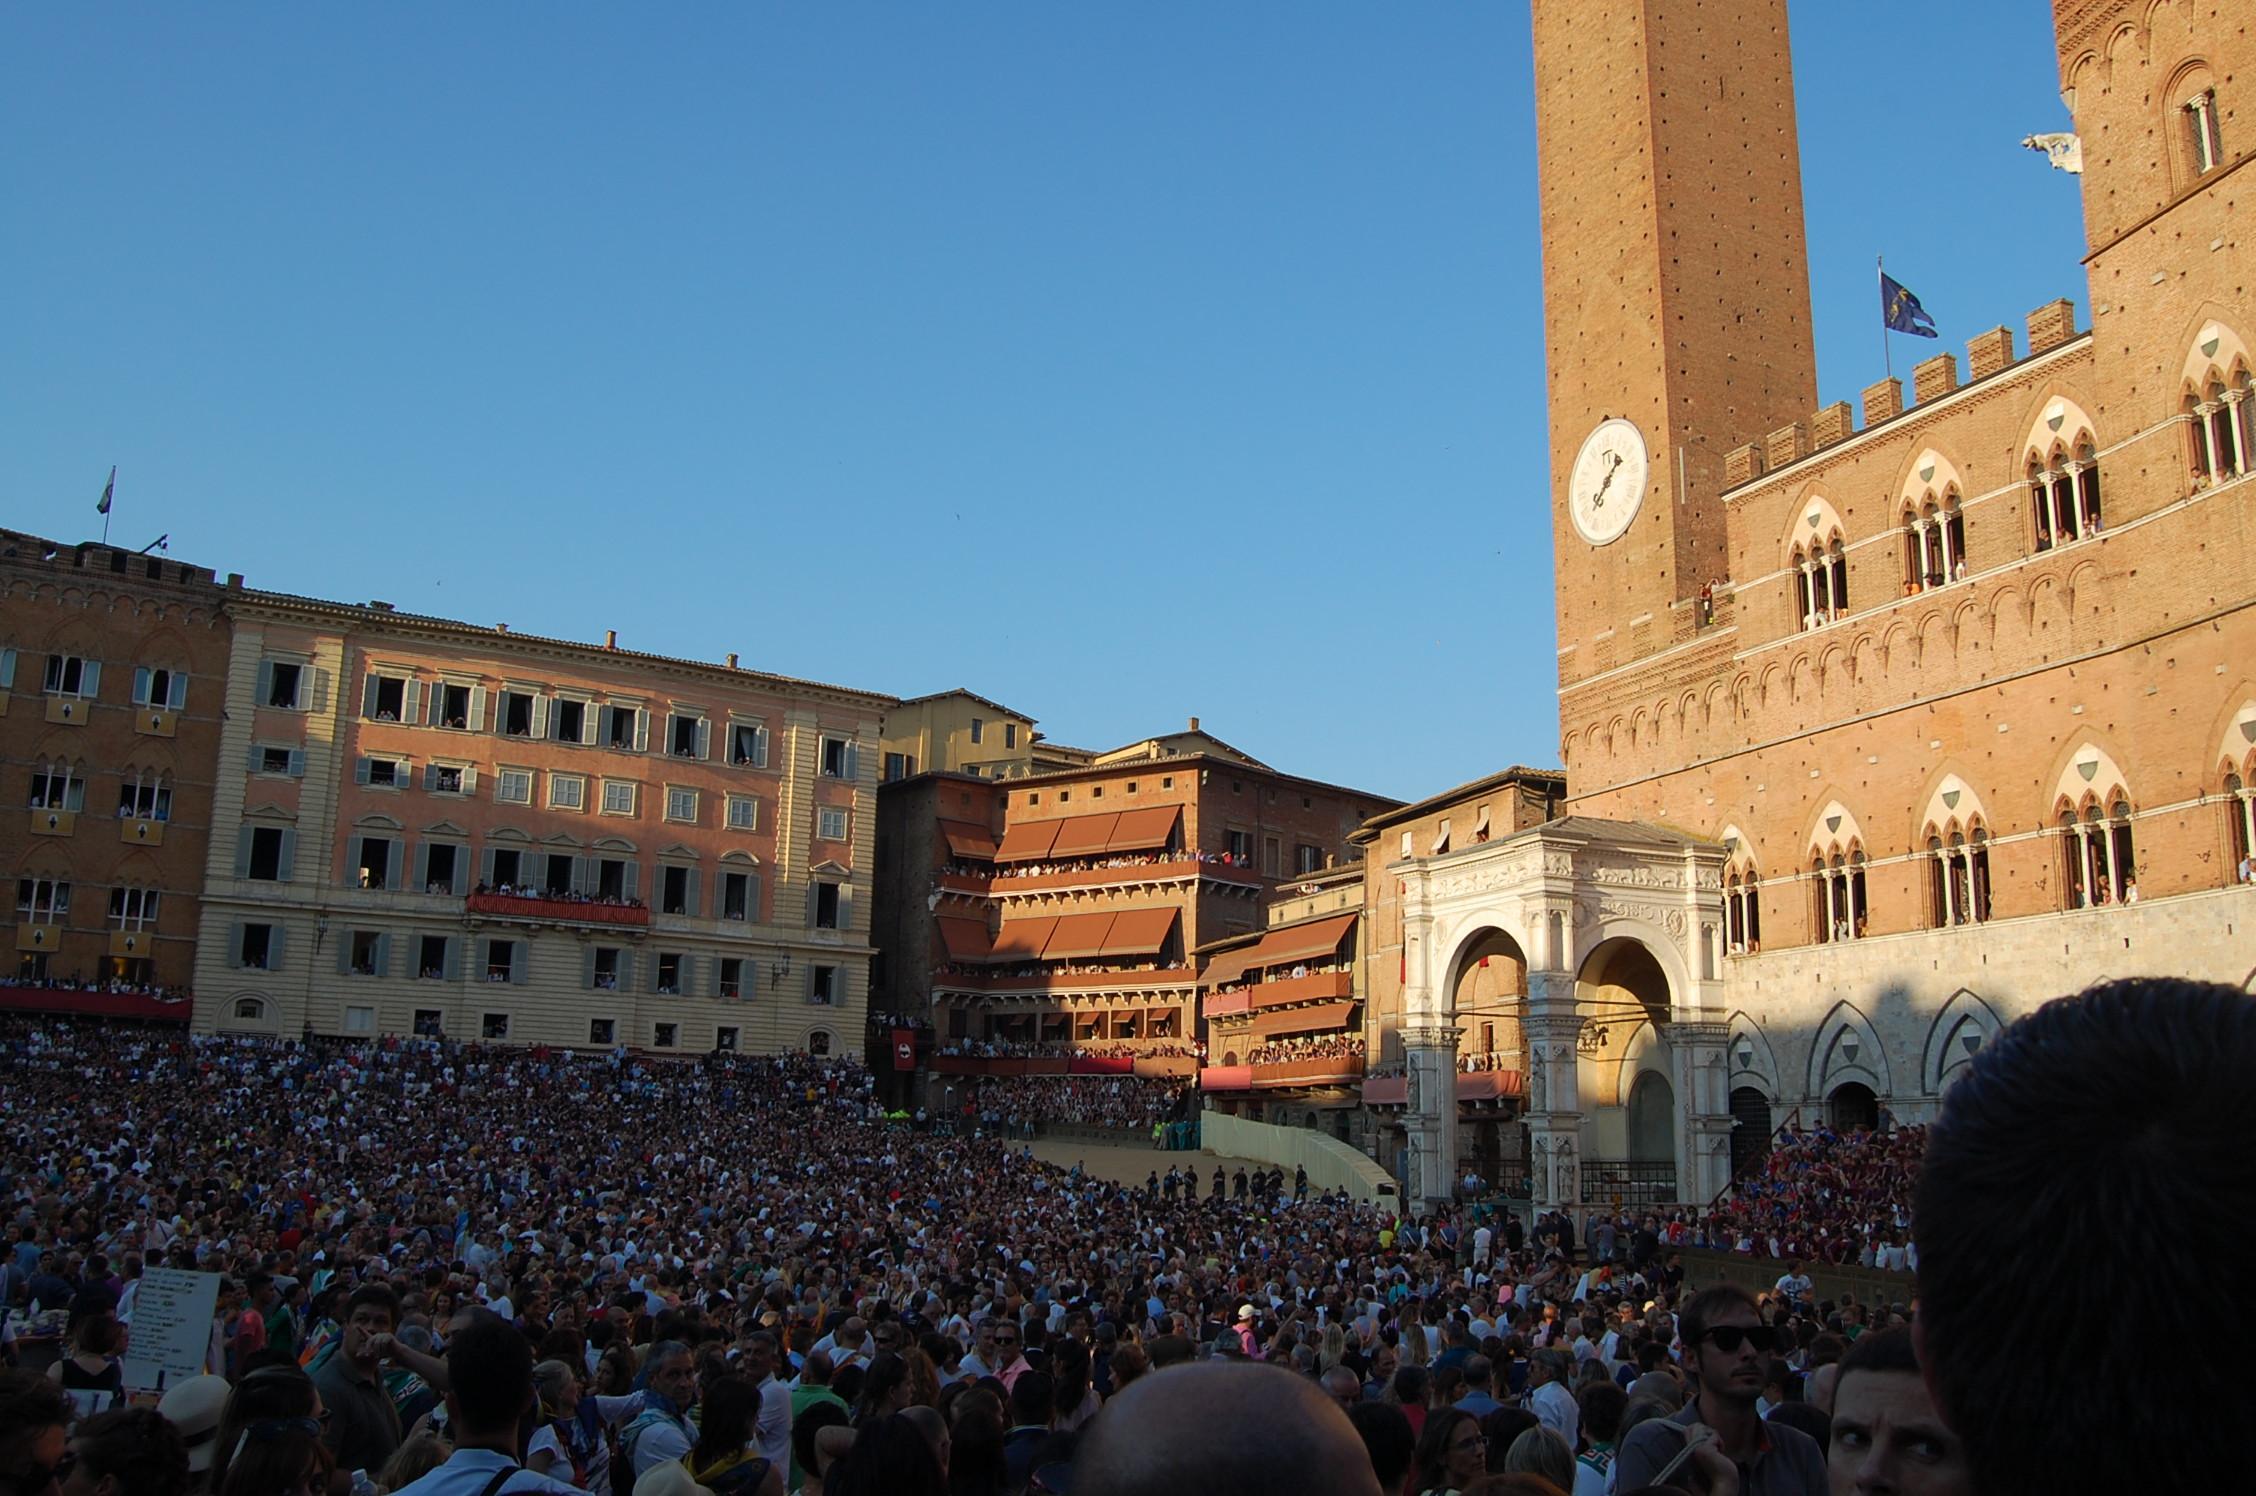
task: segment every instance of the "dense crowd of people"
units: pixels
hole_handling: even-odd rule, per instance
[[[1917,1269],[1916,1250],[1911,1244],[1911,1206],[1928,1135],[1924,1126],[1899,1126],[1886,1131],[1821,1126],[1781,1130],[1761,1171],[1739,1179],[1725,1200],[1698,1220],[1697,1245],[1779,1259],[1795,1258],[1900,1271]]]
[[[1032,1137],[1037,1125],[1071,1123],[1148,1133],[1154,1124],[1174,1118],[1185,1106],[1186,1086],[1181,1079],[1124,1075],[1026,1075],[966,1078],[955,1086],[953,1120],[960,1126],[971,1124],[1014,1137]]]
[[[365,1044],[207,1039],[49,1020],[0,1022],[0,1190],[13,1240],[0,1255],[10,1369],[0,1373],[0,1491],[284,1496],[562,1491],[1137,1496],[1208,1493],[1814,1496],[1823,1491],[2231,1490],[2240,1477],[2235,1432],[2256,1401],[2225,1337],[2162,1335],[2189,1284],[2227,1283],[2256,1200],[2234,1102],[2256,1065],[2256,1007],[2234,989],[2177,983],[2102,989],[2026,1018],[1984,1049],[1947,1097],[1915,1183],[1922,1270],[1916,1337],[1909,1303],[1867,1303],[1791,1269],[1761,1291],[1688,1281],[1681,1261],[1635,1231],[1599,1256],[1563,1214],[1499,1222],[1445,1208],[1418,1220],[1266,1174],[1259,1188],[1170,1173],[1134,1186],[1040,1163],[1006,1138],[930,1133],[885,1122],[860,1065],[799,1055],[674,1062],[402,1039]],[[147,1270],[160,1265],[218,1275],[205,1370],[148,1399],[121,1385]],[[1858,1192],[1878,1163],[1836,1139],[1827,1161]],[[49,1318],[67,1339],[30,1370]],[[2198,1397],[2158,1388],[2164,1366]]]
[[[1204,1043],[1171,1038],[1135,1040],[1033,1040],[1001,1038],[964,1038],[947,1040],[936,1052],[949,1057],[993,1058],[1112,1058],[1203,1057]]]
[[[1323,1060],[1362,1060],[1366,1047],[1362,1034],[1337,1033],[1321,1035],[1308,1035],[1268,1041],[1253,1047],[1246,1058],[1248,1064],[1273,1064]]]
[[[116,977],[88,978],[76,975],[53,975],[49,976],[16,974],[0,979],[0,985],[43,990],[151,997],[167,1002],[188,1003],[193,1002],[193,990],[186,986],[131,980]]]

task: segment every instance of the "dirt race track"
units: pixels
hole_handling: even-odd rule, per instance
[[[1035,1157],[1068,1168],[1078,1163],[1093,1176],[1131,1185],[1143,1185],[1155,1169],[1163,1179],[1170,1166],[1195,1166],[1199,1171],[1202,1195],[1210,1188],[1213,1170],[1219,1162],[1227,1177],[1240,1168],[1267,1167],[1250,1160],[1222,1157],[1210,1153],[1172,1152],[1155,1148],[1084,1143],[1070,1139],[1036,1139],[1031,1145]]]

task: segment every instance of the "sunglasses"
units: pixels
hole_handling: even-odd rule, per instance
[[[1776,1329],[1766,1326],[1741,1327],[1737,1326],[1719,1326],[1705,1332],[1701,1338],[1711,1342],[1721,1351],[1727,1354],[1737,1352],[1744,1342],[1758,1352],[1766,1352],[1775,1348],[1778,1342]]]
[[[1007,1336],[1003,1335],[993,1336],[993,1343],[997,1345],[1014,1345],[1018,1343],[1018,1338],[1014,1335]]]

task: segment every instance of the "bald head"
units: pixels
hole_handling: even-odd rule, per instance
[[[1264,1365],[1209,1361],[1138,1379],[1106,1405],[1091,1425],[1075,1460],[1075,1496],[1170,1496],[1188,1490],[1232,1496],[1377,1496],[1380,1490],[1364,1443],[1342,1410],[1307,1379]]]

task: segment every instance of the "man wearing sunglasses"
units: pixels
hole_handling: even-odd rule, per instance
[[[1736,1496],[1827,1496],[1828,1476],[1823,1454],[1814,1439],[1794,1428],[1762,1420],[1757,1411],[1767,1365],[1778,1344],[1776,1331],[1761,1322],[1754,1297],[1736,1285],[1717,1285],[1694,1294],[1679,1311],[1680,1359],[1697,1391],[1677,1415],[1640,1424],[1624,1439],[1616,1465],[1617,1488],[1627,1491],[1658,1483],[1695,1484],[1719,1496],[1732,1485],[1730,1476],[1706,1450],[1679,1462],[1689,1443],[1698,1443],[1697,1428],[1712,1431],[1715,1450],[1736,1474]]]

